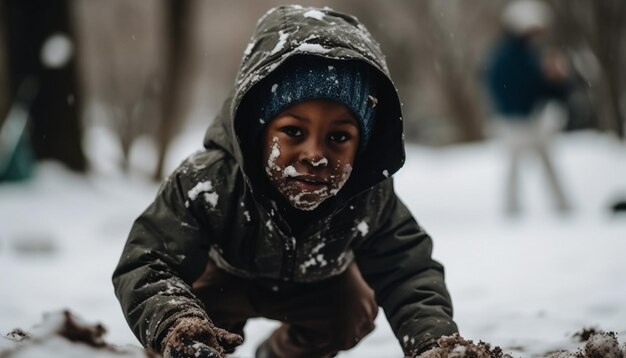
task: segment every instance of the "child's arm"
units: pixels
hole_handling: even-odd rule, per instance
[[[443,267],[431,258],[432,240],[419,226],[403,203],[398,199],[393,191],[393,185],[391,180],[383,184],[383,188],[389,195],[376,230],[355,248],[357,262],[362,273],[367,281],[375,291],[378,303],[384,310],[390,324],[401,344],[406,355],[412,357],[434,345],[439,337],[452,334],[459,330],[452,319],[452,304],[444,279]]]
[[[188,203],[188,192],[196,185],[189,177],[184,165],[162,185],[156,199],[134,223],[119,263],[113,275],[113,284],[127,321],[136,336],[143,345],[161,353],[164,348],[162,342],[167,334],[176,326],[188,319],[194,318],[198,321],[205,322],[207,327],[212,325],[201,304],[191,292],[190,283],[201,274],[206,266],[209,242],[206,232],[202,230]]]

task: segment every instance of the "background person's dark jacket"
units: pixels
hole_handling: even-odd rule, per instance
[[[189,285],[203,272],[209,256],[224,270],[241,277],[271,280],[278,286],[283,282],[316,282],[338,275],[355,259],[365,279],[375,291],[377,301],[384,310],[394,331],[406,352],[426,346],[439,336],[452,334],[458,330],[452,319],[452,305],[445,285],[442,265],[431,259],[432,242],[395,194],[390,176],[404,164],[404,154],[400,104],[378,45],[356,19],[328,10],[306,13],[311,9],[292,6],[270,11],[260,22],[245,55],[233,93],[207,132],[203,150],[189,157],[163,184],[155,200],[135,222],[113,278],[116,293],[133,332],[145,346],[160,350],[160,342],[174,321],[184,316],[206,316],[201,303],[195,298]],[[259,119],[248,115],[246,104],[255,99],[244,95],[288,57],[302,53],[332,58],[366,61],[379,76],[379,101],[374,134],[345,187],[328,203],[321,205],[303,231],[295,234],[263,190],[253,163],[260,160],[260,148],[249,148],[237,138],[245,138],[236,128],[245,130],[247,121]],[[248,153],[254,160],[244,160],[243,153]]]
[[[567,92],[567,85],[563,82],[550,81],[544,73],[540,57],[537,51],[525,37],[505,34],[498,43],[491,54],[486,73],[486,83],[488,92],[494,112],[506,117],[522,119],[528,118],[539,105],[550,99],[563,99]]]

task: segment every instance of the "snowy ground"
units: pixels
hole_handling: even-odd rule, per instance
[[[557,348],[579,348],[570,336],[584,327],[594,326],[619,333],[621,343],[626,336],[626,214],[614,215],[608,210],[613,199],[626,198],[626,146],[609,137],[590,132],[561,135],[555,145],[557,164],[576,209],[569,215],[554,214],[539,168],[529,161],[523,186],[525,213],[514,220],[502,214],[503,153],[498,145],[492,142],[439,149],[409,146],[407,166],[396,176],[397,191],[435,241],[435,257],[444,263],[461,333],[467,338],[488,341],[519,357],[528,357]],[[132,222],[154,196],[157,187],[135,173],[126,177],[116,172],[114,164],[117,154],[106,132],[92,129],[88,142],[90,155],[94,159],[95,173],[85,177],[72,174],[53,163],[43,163],[32,181],[21,184],[0,185],[0,333],[4,334],[16,327],[27,329],[41,320],[42,313],[68,308],[87,321],[103,323],[109,330],[107,341],[121,345],[138,344],[126,324],[113,293],[110,277]],[[402,353],[383,317],[379,315],[378,328],[355,349],[339,357],[401,357]],[[247,342],[235,353],[235,357],[252,357],[254,346],[268,334],[275,323],[263,320],[252,320],[247,327]],[[169,168],[196,148],[204,133],[198,130],[181,137],[172,153]],[[137,170],[148,170],[154,158],[149,153],[149,144],[140,142],[133,158]]]

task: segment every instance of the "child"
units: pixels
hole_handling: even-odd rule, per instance
[[[351,348],[373,330],[379,305],[385,313],[406,355],[413,358],[436,345],[437,338],[457,332],[441,265],[431,259],[432,242],[394,193],[392,175],[404,164],[404,153],[400,103],[378,44],[355,18],[327,9],[282,6],[273,9],[260,19],[254,36],[246,50],[234,90],[206,134],[203,150],[191,156],[164,182],[153,204],[135,221],[112,281],[129,325],[143,345],[171,357],[223,357],[243,341],[243,329],[248,317],[266,317],[283,323],[257,350],[256,357],[329,357]]]

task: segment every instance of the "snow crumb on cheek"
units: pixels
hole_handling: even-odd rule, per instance
[[[247,222],[251,222],[251,219],[249,211],[248,212],[247,210],[243,212],[243,214],[245,217],[247,221]]]
[[[276,160],[279,158],[280,154],[280,148],[279,141],[278,137],[273,137],[271,150],[270,155],[267,161],[266,173],[270,176],[272,170],[280,171],[281,169],[276,164]]]
[[[271,90],[272,93],[275,93],[278,87],[278,84],[276,83],[272,85]]]
[[[286,167],[285,168],[283,172],[283,177],[297,177],[299,174],[295,168],[291,165],[290,165]]]
[[[389,173],[388,170],[384,169],[386,170],[383,170],[382,174],[387,178],[389,177]]]

